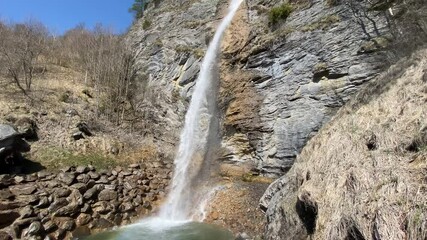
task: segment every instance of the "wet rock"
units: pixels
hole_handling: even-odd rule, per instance
[[[98,195],[98,199],[101,201],[107,201],[116,200],[118,195],[117,196],[117,192],[113,190],[107,189],[105,189],[101,191]]]

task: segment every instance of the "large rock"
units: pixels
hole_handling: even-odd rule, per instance
[[[117,192],[113,190],[107,189],[103,189],[98,195],[98,199],[101,201],[107,201],[116,200],[118,196]]]
[[[9,189],[13,194],[18,196],[19,195],[30,195],[34,193],[37,189],[33,184],[26,184],[24,185],[15,185],[10,187]]]

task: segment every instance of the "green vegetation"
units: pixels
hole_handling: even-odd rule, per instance
[[[148,30],[151,26],[152,24],[150,20],[146,19],[145,19],[142,25],[143,30]]]
[[[34,158],[40,162],[41,164],[49,169],[57,169],[64,166],[71,166],[86,165],[90,164],[99,169],[105,169],[110,168],[117,165],[116,161],[112,158],[104,155],[98,152],[94,152],[85,154],[80,153],[74,154],[70,151],[62,149],[56,148],[47,148],[45,149],[41,149],[35,153]]]
[[[147,2],[147,0],[135,0],[133,4],[129,10],[129,12],[133,13],[135,18],[135,19],[139,19],[143,17],[144,16],[144,12]]]
[[[364,53],[369,53],[381,50],[386,48],[390,45],[390,41],[387,38],[383,37],[375,37],[377,38],[372,38],[370,41],[366,42],[363,44],[362,45],[359,51],[359,52]]]
[[[328,67],[327,63],[323,62],[319,62],[321,63],[317,63],[314,67],[313,72],[316,73],[323,72],[327,70],[328,68]]]
[[[329,27],[335,23],[339,22],[341,20],[339,16],[335,15],[329,15],[327,16],[322,18],[318,21],[307,26],[304,26],[302,29],[303,32],[318,30],[325,30]]]
[[[293,10],[293,8],[291,4],[287,3],[284,3],[277,7],[273,7],[270,11],[269,14],[269,18],[270,24],[274,25],[281,21],[283,21],[287,19]]]
[[[180,53],[190,53],[194,55],[194,56],[198,58],[202,58],[203,57],[205,53],[203,49],[199,48],[195,48],[188,46],[180,45],[176,47],[175,50],[176,51]]]
[[[331,7],[336,6],[339,4],[339,0],[326,0],[326,2],[327,6]]]

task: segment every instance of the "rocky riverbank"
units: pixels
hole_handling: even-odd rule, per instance
[[[37,173],[26,175],[0,175],[0,239],[67,239],[86,235],[100,230],[131,223],[135,220],[154,211],[160,200],[164,197],[167,186],[171,176],[171,165],[159,161],[145,164],[133,164],[126,168],[122,167],[116,167],[110,170],[97,170],[92,166],[65,167],[58,172],[41,171]]]

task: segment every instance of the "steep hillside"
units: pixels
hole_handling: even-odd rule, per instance
[[[370,83],[353,99],[306,145],[289,172],[270,186],[261,201],[261,206],[266,209],[268,222],[266,233],[267,239],[415,239],[427,239],[426,195],[427,185],[426,177],[427,169],[427,50],[417,52],[409,59],[403,59],[378,78]]]

